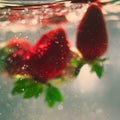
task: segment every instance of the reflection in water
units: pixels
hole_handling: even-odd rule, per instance
[[[119,120],[120,118],[120,92],[119,94],[120,88],[120,62],[119,64],[120,58],[119,52],[120,46],[120,41],[119,43],[120,33],[120,11],[116,9],[116,13],[114,8],[120,9],[120,5],[112,4],[103,7],[103,10],[107,11],[106,14],[107,25],[109,33],[109,49],[107,53],[106,52],[106,56],[109,56],[110,62],[110,64],[106,66],[105,70],[105,74],[101,80],[98,79],[95,74],[90,74],[89,71],[89,67],[88,65],[84,66],[76,81],[74,81],[67,85],[62,87],[61,90],[62,90],[65,97],[64,99],[64,103],[60,105],[58,105],[54,108],[53,109],[49,109],[45,104],[41,98],[36,100],[34,99],[26,101],[25,101],[19,96],[12,97],[9,93],[11,90],[13,85],[10,80],[0,77],[0,96],[1,94],[0,101],[0,120],[54,120],[62,120],[60,119],[67,120],[65,119],[74,120]]]

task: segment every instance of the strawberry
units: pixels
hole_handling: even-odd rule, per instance
[[[18,50],[20,51],[16,51],[8,55],[6,59],[6,64],[7,62],[6,68],[7,72],[11,75],[22,74],[22,75],[28,73],[25,71],[27,66],[24,64],[24,61],[22,56],[23,56],[25,51],[23,50]]]
[[[71,0],[73,4],[74,3],[80,3],[78,2],[82,3],[93,2],[98,2],[100,0]]]
[[[28,40],[23,38],[12,38],[8,40],[7,45],[8,48],[21,49],[28,50],[31,46],[28,42]]]
[[[7,44],[7,48],[11,49],[12,50],[12,49],[14,50],[10,52],[7,57],[6,60],[6,68],[7,72],[11,75],[20,74],[24,74],[27,72],[25,71],[26,65],[24,63],[23,57],[25,53],[26,53],[29,48],[30,50],[31,45],[28,43],[26,39],[20,38],[13,38],[9,40]]]
[[[77,38],[76,45],[78,49],[81,53],[83,57],[83,59],[88,60],[93,60],[98,58],[104,54],[106,52],[108,44],[108,38],[105,22],[102,12],[100,8],[97,4],[93,3],[92,3],[87,10],[87,12],[86,12],[78,26],[77,33]]]
[[[56,77],[60,75],[67,66],[68,61],[69,63],[70,56],[70,52],[71,54],[69,47],[69,43],[66,37],[66,34],[63,28],[59,28],[52,30],[42,35],[42,36],[29,52],[26,54],[25,59],[27,59],[26,63],[28,64],[28,72],[37,80],[41,82],[47,82],[47,81]]]

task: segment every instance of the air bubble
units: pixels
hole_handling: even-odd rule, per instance
[[[58,105],[58,110],[63,110],[63,105]]]
[[[63,45],[60,45],[60,47],[63,47]]]
[[[39,24],[38,23],[38,22],[35,18],[33,21],[32,19],[32,24],[35,25]]]
[[[28,65],[23,65],[22,68],[22,70],[26,70],[24,69],[28,68]]]
[[[30,37],[26,36],[24,37],[27,39]]]
[[[32,15],[36,15],[36,11],[34,11],[33,10]]]
[[[25,91],[25,89],[22,89],[22,91]]]
[[[25,20],[21,20],[21,23],[24,24],[27,22]]]
[[[59,44],[59,41],[55,41],[56,44]]]
[[[29,12],[29,9],[27,8],[26,7],[23,11],[23,13],[25,13]]]
[[[7,61],[9,61],[9,63],[12,63],[14,61],[9,57],[8,56]]]
[[[62,57],[61,56],[61,60],[64,60],[66,58]]]

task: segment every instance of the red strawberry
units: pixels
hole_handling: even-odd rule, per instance
[[[71,0],[73,4],[74,3],[77,3],[81,2],[81,3],[94,2],[98,2],[100,0]]]
[[[21,49],[28,50],[31,46],[29,42],[28,44],[28,40],[23,38],[10,38],[12,39],[8,40],[7,45],[7,47],[12,48]]]
[[[25,65],[23,58],[23,56],[25,52],[24,50],[18,50],[20,51],[16,51],[8,55],[6,59],[6,68],[7,72],[11,75],[19,74],[23,74],[22,75],[27,73],[26,70],[27,65]]]
[[[33,77],[37,79],[37,80],[41,82],[45,82],[60,75],[62,72],[67,66],[67,64],[70,58],[70,52],[71,54],[69,47],[69,43],[66,37],[66,33],[65,32],[62,28],[58,28],[58,29],[51,30],[51,31],[46,33],[40,38],[36,44],[26,55],[26,59],[28,59],[27,63],[28,65],[28,72],[32,74]]]
[[[106,52],[108,44],[108,38],[105,22],[102,12],[100,8],[97,4],[94,3],[90,5],[88,9],[80,23],[78,27],[77,34],[77,40],[76,45],[78,49],[82,54],[84,59],[87,60],[93,60],[100,57],[102,55]]]
[[[28,51],[27,50],[31,48],[31,46],[27,41],[26,39],[18,38],[13,38],[8,41],[7,46],[9,49],[16,49],[14,50],[10,53],[8,55],[6,59],[6,69],[10,75],[21,74],[25,74],[26,72],[25,70],[26,66],[23,59],[24,54]]]

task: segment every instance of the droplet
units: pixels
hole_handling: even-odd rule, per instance
[[[25,20],[21,20],[21,23],[24,24],[27,22]]]
[[[22,70],[26,69],[27,67],[28,69],[28,65],[24,64],[22,67]]]

